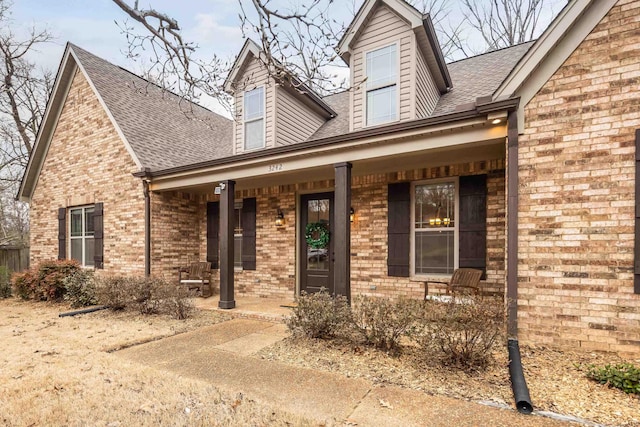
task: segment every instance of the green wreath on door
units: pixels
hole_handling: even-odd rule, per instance
[[[328,247],[330,239],[330,233],[328,228],[326,224],[319,222],[315,222],[313,223],[307,223],[305,231],[305,238],[307,245],[313,249],[320,249]]]

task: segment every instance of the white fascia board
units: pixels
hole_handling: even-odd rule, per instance
[[[254,57],[259,58],[261,52],[261,48],[252,40],[249,38],[247,38],[232,67],[223,85],[224,89],[227,93],[232,93],[233,89],[232,85],[237,79],[238,75],[240,71],[243,67],[247,59],[249,54],[253,55]]]

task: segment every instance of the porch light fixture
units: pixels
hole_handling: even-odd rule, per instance
[[[492,121],[491,123],[495,125],[501,123],[502,121],[502,119],[497,118],[493,120]]]
[[[491,124],[496,125],[501,123],[507,119],[508,115],[506,111],[497,111],[499,112],[494,112],[487,115],[487,119]]]
[[[355,211],[353,207],[351,207],[350,210],[350,216],[349,214],[350,223],[353,223],[355,219]]]
[[[283,213],[279,208],[275,219],[275,226],[278,227],[283,227],[285,223],[285,221]]]

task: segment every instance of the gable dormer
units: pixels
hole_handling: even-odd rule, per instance
[[[253,40],[247,39],[225,83],[225,90],[234,97],[234,122],[233,153],[237,154],[303,142],[316,132],[327,121],[337,114],[313,91],[283,69],[279,69],[278,74],[287,75],[278,81],[273,77],[274,73],[269,73],[262,57],[263,51]]]
[[[367,0],[360,9],[339,44],[338,49],[343,60],[349,65],[351,78],[350,123],[351,131],[373,126],[426,117],[431,115],[441,95],[451,87],[451,80],[430,19],[402,0]]]

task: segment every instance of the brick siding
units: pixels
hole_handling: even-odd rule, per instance
[[[520,176],[519,269],[519,337],[525,342],[636,354],[640,352],[640,295],[633,294],[635,177],[634,132],[640,125],[640,2],[625,0],[618,3],[528,104],[525,109],[525,133],[520,138],[519,164]]]
[[[131,175],[137,167],[83,74],[77,71],[73,79],[33,195],[30,213],[30,250],[31,266],[45,260],[58,259],[58,225],[57,214],[58,208],[87,205],[99,202],[104,202],[104,271],[119,273],[144,274],[144,199],[141,181]],[[67,255],[70,250],[67,236]]]

